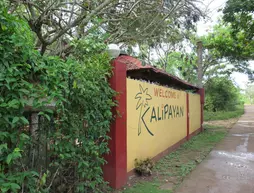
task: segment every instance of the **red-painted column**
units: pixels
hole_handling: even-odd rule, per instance
[[[190,94],[186,93],[186,110],[187,124],[187,140],[189,140],[189,133],[190,135],[189,130],[189,119],[190,121],[189,116],[189,95]]]
[[[202,89],[199,89],[198,93],[200,94],[200,98],[201,108],[201,128],[203,132],[203,125],[204,115],[203,108],[204,110],[205,96],[205,92],[204,88],[200,88]]]
[[[110,81],[111,87],[119,94],[114,98],[118,101],[118,105],[112,109],[113,115],[116,119],[112,122],[109,134],[108,134],[111,139],[109,142],[109,147],[110,151],[109,154],[105,155],[105,160],[106,158],[107,164],[103,168],[104,176],[104,180],[108,182],[111,187],[116,189],[121,187],[126,184],[127,176],[127,141],[126,137],[127,133],[126,128],[127,115],[126,104],[126,65],[121,63],[116,60],[114,60],[112,64],[114,69],[113,70],[113,75]]]

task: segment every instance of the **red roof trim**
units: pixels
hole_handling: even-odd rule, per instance
[[[194,89],[199,89],[198,87],[191,84],[179,78],[164,71],[160,69],[154,67],[150,65],[142,66],[142,62],[139,60],[133,57],[126,55],[122,55],[115,59],[115,60],[121,63],[126,64],[127,68],[127,71],[130,72],[144,71],[145,70],[154,72],[169,78],[175,82],[178,83],[183,84]],[[159,80],[158,81],[159,83]]]

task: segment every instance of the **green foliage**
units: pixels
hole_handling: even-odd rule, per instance
[[[239,89],[235,87],[235,86],[231,80],[226,77],[215,77],[208,80],[208,81],[205,85],[206,95],[205,100],[205,107],[204,105],[205,110],[214,112],[217,111],[221,111],[234,110],[236,106],[240,103],[240,97],[239,99],[240,94]]]
[[[25,22],[9,14],[4,10],[0,10],[0,17],[0,132],[0,188],[1,192],[65,192],[100,192],[99,186],[105,184],[102,177],[102,165],[106,163],[102,156],[109,151],[107,147],[109,126],[112,119],[111,107],[116,104],[112,100],[114,93],[109,85],[108,79],[112,73],[107,54],[99,54],[95,51],[91,52],[84,58],[68,58],[64,61],[58,58],[42,56],[33,47],[33,36]],[[32,115],[36,111],[40,117],[38,128],[29,124]],[[56,104],[54,111],[46,106],[52,102]],[[91,49],[99,49],[97,46]]]
[[[104,43],[105,39],[106,41],[107,35],[98,33],[88,34],[85,38],[80,39],[76,39],[72,41],[72,44],[74,48],[72,54],[75,58],[81,60],[85,60],[89,59],[91,55],[97,54],[103,52],[106,48],[106,44]]]
[[[248,84],[246,89],[245,90],[244,99],[246,104],[254,104],[254,85],[252,84]]]
[[[229,79],[226,77],[217,77],[210,79],[205,85],[205,89],[206,89],[204,118],[205,121],[218,120],[226,120],[228,119],[240,117],[244,112],[244,106],[243,108],[244,101],[243,97],[238,88],[234,86],[233,82]]]
[[[215,26],[212,32],[210,33],[203,39],[204,45],[205,48],[216,50],[216,56],[219,58],[226,58],[233,62],[240,61],[246,61],[254,58],[254,53],[253,55],[254,47],[254,42],[253,40],[248,38],[246,34],[242,31],[240,31],[236,33],[234,33],[234,30],[232,27],[233,26],[220,24],[216,26]],[[234,34],[233,36],[232,34],[233,32]]]
[[[148,181],[146,182],[142,182],[137,184],[132,187],[128,188],[123,192],[125,193],[173,193],[169,190],[164,190],[160,189],[160,184],[157,182],[152,182]]]
[[[0,7],[3,7],[1,8],[6,7],[7,7],[7,0],[2,0],[0,3]]]
[[[196,60],[197,58],[194,53],[190,54],[184,54],[180,52],[170,52],[166,57],[165,61],[167,62],[165,67],[162,62],[159,62],[158,64],[162,69],[163,67],[165,71],[169,73],[179,77],[189,82],[193,83],[193,84],[197,82],[197,69]]]
[[[253,42],[254,21],[253,18],[254,4],[254,0],[247,0],[243,1],[239,0],[228,0],[224,9],[223,10],[223,20],[226,22],[231,24],[233,31],[232,30],[232,35],[234,38],[237,33],[242,32],[246,38],[248,40]]]
[[[214,27],[212,32],[205,36],[201,37],[203,44],[204,49],[203,56],[203,71],[205,80],[215,76],[221,75],[226,76],[224,75],[230,76],[234,72],[238,72],[248,74],[249,78],[253,78],[253,71],[250,67],[248,61],[254,57],[253,52],[254,54],[254,41],[247,38],[245,33],[241,31],[237,32],[234,36],[232,34],[234,30],[231,25],[226,25],[222,22]]]
[[[244,106],[242,105],[238,105],[235,110],[227,111],[220,111],[214,112],[208,111],[204,111],[204,120],[206,121],[221,120],[225,120],[233,118],[237,118],[244,114]]]
[[[204,14],[202,10],[197,6],[198,0],[164,1],[152,1],[147,4],[147,0],[131,1],[101,0],[67,0],[63,2],[63,0],[34,0],[30,3],[23,1],[3,0],[8,2],[8,9],[13,13],[17,14],[19,17],[24,18],[28,21],[32,31],[36,34],[37,38],[36,47],[41,50],[41,55],[45,53],[50,55],[59,54],[65,56],[72,52],[72,47],[69,43],[74,39],[85,38],[96,31],[101,33],[110,34],[107,39],[107,42],[121,43],[121,45],[135,46],[137,44],[143,44],[146,42],[150,45],[160,44],[168,37],[174,37],[179,35],[186,36],[185,30],[195,29],[195,24]]]

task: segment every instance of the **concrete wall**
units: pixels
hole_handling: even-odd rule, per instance
[[[191,134],[200,128],[201,128],[201,109],[200,96],[199,94],[195,94],[189,93],[189,113],[190,121],[189,119],[190,125],[189,130],[189,134]]]
[[[108,135],[110,138],[108,146],[110,150],[105,156],[106,163],[103,167],[103,173],[105,181],[109,182],[110,186],[116,189],[123,187],[127,181],[127,176],[134,170],[134,160],[137,158],[141,159],[150,157],[157,160],[172,151],[189,138],[199,132],[202,128],[203,117],[204,89],[199,89],[174,77],[174,86],[187,87],[195,88],[198,94],[193,94],[182,91],[137,80],[127,78],[127,74],[126,61],[121,59],[112,61],[113,71],[113,75],[110,81],[111,87],[118,93],[115,97],[119,104],[111,110],[115,118],[111,125],[110,131]],[[165,73],[154,69],[155,77],[159,74],[166,76]],[[172,82],[172,77],[168,76],[166,82]]]
[[[185,92],[140,81],[131,79],[127,79],[127,152],[127,170],[128,172],[134,169],[134,161],[136,158],[143,159],[148,157],[152,158],[164,151],[186,137],[187,135],[187,113],[186,94]]]

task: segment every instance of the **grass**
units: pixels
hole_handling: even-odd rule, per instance
[[[158,187],[160,187],[160,183],[158,182],[151,182],[147,181],[145,182],[141,182],[137,184],[132,187],[125,190],[124,193],[171,193],[167,190],[162,190]]]
[[[235,109],[237,110],[231,111],[220,111],[214,112],[204,111],[204,121],[221,120],[225,120],[233,118],[237,118],[241,116],[243,113],[244,115],[244,108],[243,106],[239,106]]]
[[[121,193],[165,193],[163,192],[172,193],[180,185],[186,175],[187,175],[206,157],[216,144],[224,138],[227,132],[225,128],[217,126],[205,125],[204,128],[206,129],[201,133],[182,145],[175,151],[166,156],[156,163],[154,168],[152,177],[143,179],[142,178],[136,179],[137,182],[131,187],[126,187]],[[163,190],[159,187],[167,183],[171,183],[173,187],[169,190]]]

